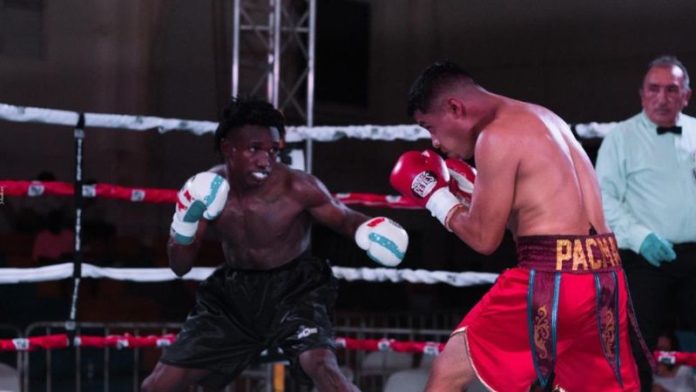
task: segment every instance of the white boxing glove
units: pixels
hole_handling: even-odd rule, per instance
[[[369,220],[360,225],[355,234],[355,240],[358,246],[367,251],[368,256],[373,260],[383,265],[391,267],[398,265],[403,259],[408,245],[408,234],[399,224],[386,217],[377,217]]]
[[[188,179],[177,195],[176,207],[171,226],[171,235],[175,242],[184,245],[192,243],[198,227],[198,221],[202,218],[209,220],[215,219],[222,211],[226,202],[229,186],[228,182],[220,175],[210,172],[201,172]]]
[[[450,174],[449,189],[457,198],[461,203],[468,207],[470,205],[474,187],[475,180],[477,175],[476,169],[472,167],[465,162],[461,160],[451,158],[444,161]]]

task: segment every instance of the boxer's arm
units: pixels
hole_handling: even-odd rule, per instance
[[[408,234],[399,224],[388,218],[382,217],[370,218],[366,215],[351,209],[330,194],[324,185],[318,179],[312,178],[314,197],[308,199],[315,203],[309,209],[310,214],[317,221],[348,237],[352,238],[361,249],[365,250],[368,256],[374,261],[385,266],[393,267],[399,265],[404,258],[408,244]]]
[[[308,210],[310,214],[317,222],[322,224],[347,237],[351,238],[359,226],[371,217],[350,208],[332,195],[320,180],[313,176],[303,179],[300,186],[304,189],[301,193],[307,202],[309,203]]]
[[[502,241],[507,221],[512,209],[516,177],[520,154],[519,144],[507,137],[504,132],[497,132],[490,130],[481,134],[477,142],[475,152],[477,172],[476,183],[469,209],[463,208],[456,208],[451,211],[447,219],[447,226],[462,240],[479,253],[489,254],[495,251]]]
[[[190,271],[197,256],[202,243],[202,239],[207,227],[207,220],[200,220],[194,239],[192,243],[188,245],[183,245],[175,241],[173,237],[170,237],[168,242],[167,249],[169,264],[170,269],[178,276],[182,276]]]

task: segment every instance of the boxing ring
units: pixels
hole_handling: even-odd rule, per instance
[[[73,198],[76,206],[74,260],[70,263],[62,263],[34,268],[0,268],[0,284],[4,285],[72,279],[73,287],[66,322],[34,322],[22,331],[9,325],[0,324],[0,353],[16,354],[16,365],[22,391],[35,390],[37,376],[29,373],[37,368],[43,371],[45,380],[37,388],[54,389],[52,371],[73,372],[74,390],[121,390],[111,384],[112,374],[123,373],[124,369],[110,370],[111,365],[128,364],[130,370],[126,390],[136,390],[149,369],[142,369],[142,363],[151,363],[175,338],[180,323],[143,323],[137,321],[110,323],[79,319],[77,312],[82,279],[102,279],[133,282],[202,281],[212,273],[214,267],[196,267],[179,279],[169,268],[132,268],[99,266],[84,258],[81,246],[82,230],[81,211],[86,199],[103,198],[133,203],[174,203],[177,189],[132,187],[106,183],[85,183],[83,176],[83,141],[91,128],[107,128],[128,131],[157,130],[160,134],[175,130],[201,135],[213,133],[218,123],[154,117],[77,112],[0,104],[0,119],[15,122],[41,123],[73,128],[75,173],[74,182],[0,179],[1,198],[40,198],[47,195]],[[364,391],[386,389],[386,375],[400,366],[427,372],[427,366],[442,348],[452,328],[463,314],[427,323],[412,316],[402,323],[368,320],[359,317],[339,316],[335,322],[340,364],[354,370],[353,379]],[[334,276],[347,282],[439,284],[461,287],[492,284],[497,277],[496,273],[383,268],[356,268],[333,266]],[[286,139],[290,144],[311,141],[331,142],[344,138],[385,141],[390,140],[414,141],[428,139],[427,131],[414,125],[379,126],[364,125],[336,127],[287,127]],[[272,391],[299,390],[286,375],[284,362],[277,359],[272,351],[266,354],[266,362],[243,373],[248,384],[229,386],[228,390],[261,390]],[[383,208],[413,209],[417,207],[399,196],[364,193],[340,193],[335,196],[346,204]],[[656,352],[656,357],[663,363],[696,365],[696,353]],[[601,137],[613,124],[575,124],[576,133],[585,137]],[[68,371],[64,365],[66,361],[75,361],[75,366]],[[368,359],[368,353],[381,353],[379,359]],[[362,366],[371,360],[373,368]],[[381,377],[377,382],[369,378]]]
[[[157,130],[160,134],[179,129],[198,135],[214,132],[217,123],[152,117],[75,112],[8,105],[0,105],[0,118],[8,121],[50,124],[74,129],[76,176],[73,183],[53,181],[44,182],[38,181],[0,179],[0,188],[6,198],[55,196],[75,199],[76,206],[92,198],[106,198],[133,203],[174,203],[176,190],[141,187],[128,187],[106,183],[86,184],[76,175],[84,170],[78,163],[84,162],[82,144],[92,128],[107,128],[135,131]],[[29,391],[31,378],[29,358],[38,351],[58,353],[62,350],[97,349],[122,351],[164,347],[173,335],[167,335],[176,328],[157,327],[144,337],[139,337],[142,330],[142,324],[130,323],[131,330],[124,330],[125,326],[101,325],[99,333],[86,334],[86,328],[97,328],[92,321],[79,319],[75,313],[79,299],[74,289],[71,304],[71,314],[64,323],[35,323],[15,337],[2,342],[1,350],[16,351],[19,355],[18,363],[24,389]],[[358,318],[354,323],[349,320],[337,322],[337,345],[357,362],[365,351],[414,353],[431,356],[438,352],[456,319],[441,323],[441,330],[417,328],[421,333],[415,335],[416,325],[409,329],[392,327],[389,333],[385,332],[384,323],[372,322]],[[76,287],[82,279],[103,279],[139,282],[158,282],[179,279],[167,268],[115,268],[101,267],[77,256],[74,262],[31,268],[5,268],[0,275],[0,284],[11,284],[63,280],[72,278]],[[334,273],[340,280],[375,282],[406,282],[428,284],[442,283],[460,287],[478,284],[491,284],[497,275],[492,273],[458,272],[378,268],[353,268],[334,266]],[[419,127],[410,125],[388,127],[366,126],[332,127],[288,127],[286,142],[297,143],[308,139],[328,142],[346,137],[373,140],[414,140],[425,139],[429,136]],[[335,195],[346,204],[388,208],[416,208],[398,196],[361,193],[345,193]],[[195,267],[182,280],[198,281],[205,279],[214,268]],[[74,231],[79,240],[82,228],[76,216]],[[75,386],[80,389],[81,371],[75,377]],[[133,389],[136,385],[141,374],[134,376]],[[76,255],[80,254],[80,248],[76,247]],[[122,331],[118,336],[112,331]],[[399,341],[390,336],[400,336]]]

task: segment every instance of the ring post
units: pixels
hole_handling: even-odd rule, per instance
[[[74,131],[75,151],[74,201],[75,205],[74,246],[73,277],[73,286],[68,319],[65,324],[65,328],[67,333],[69,346],[73,346],[76,333],[77,313],[77,304],[79,293],[81,274],[81,265],[83,261],[83,254],[81,244],[81,226],[83,202],[83,150],[85,119],[84,113],[80,113],[78,121]],[[79,391],[79,377],[77,386]]]

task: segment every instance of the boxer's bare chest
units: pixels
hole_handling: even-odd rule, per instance
[[[268,191],[242,196],[231,194],[221,215],[216,222],[215,226],[222,240],[236,246],[243,246],[255,248],[269,246],[276,246],[280,243],[290,240],[295,241],[304,236],[305,232],[309,229],[310,219],[300,198],[293,194],[291,190],[280,187],[274,187]]]

